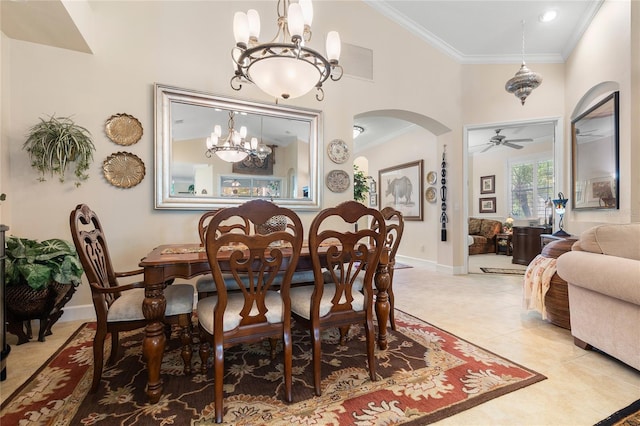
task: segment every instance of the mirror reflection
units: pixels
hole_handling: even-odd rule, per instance
[[[619,205],[618,173],[619,165],[618,111],[619,107],[618,92],[614,92],[572,121],[573,209],[617,209]]]
[[[318,209],[320,204],[317,177],[319,166],[318,143],[321,115],[319,111],[254,103],[164,86],[156,85],[155,101],[156,105],[156,208],[187,209],[208,209],[240,204],[252,198],[268,198],[294,209]]]

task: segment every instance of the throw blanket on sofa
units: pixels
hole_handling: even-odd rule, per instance
[[[547,315],[544,300],[546,294],[550,287],[551,278],[556,271],[556,263],[557,259],[553,258],[548,258],[538,255],[527,267],[524,278],[523,301],[523,307],[528,310],[535,310],[541,313],[543,319],[547,320]]]

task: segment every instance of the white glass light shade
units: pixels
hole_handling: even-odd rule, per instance
[[[211,137],[207,137],[206,140],[206,148],[209,149],[213,148],[214,145],[212,141]]]
[[[234,16],[233,27],[236,44],[241,43],[247,44],[249,37],[249,21],[246,13],[242,12],[236,12]]]
[[[330,62],[333,60],[338,61],[340,56],[341,50],[341,42],[339,34],[337,31],[331,31],[327,34],[326,45],[327,56]]]
[[[291,36],[298,36],[302,38],[304,29],[304,22],[301,5],[297,3],[293,3],[289,5],[287,20],[288,28]]]
[[[216,155],[221,159],[227,162],[238,162],[244,160],[248,156],[248,152],[240,151],[233,149],[228,150],[222,150],[216,151]]]
[[[255,150],[257,149],[258,145],[258,141],[256,137],[252,137],[251,140],[250,149]]]
[[[221,126],[219,125],[215,125],[213,134],[215,134],[215,136],[220,137],[222,135]]]
[[[304,25],[311,26],[313,19],[313,8],[311,0],[300,0],[299,3],[301,7],[303,18]]]
[[[276,98],[291,99],[299,97],[307,93],[314,88],[320,78],[320,71],[314,65],[302,60],[292,58],[274,57],[270,57],[253,63],[250,67],[248,72],[252,81],[263,91]]]
[[[240,138],[242,139],[246,138],[247,134],[247,127],[245,126],[241,126],[240,131]]]
[[[260,18],[258,12],[254,9],[250,9],[247,13],[249,33],[249,36],[257,40],[259,38],[260,30]]]

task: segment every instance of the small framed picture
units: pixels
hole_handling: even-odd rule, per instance
[[[496,213],[496,197],[490,197],[486,198],[480,198],[479,201],[479,213]]]
[[[375,192],[370,192],[369,195],[369,203],[370,207],[377,207],[377,193]]]
[[[495,191],[495,175],[491,175],[489,176],[482,176],[480,179],[480,193],[483,194],[487,194],[494,193]]]

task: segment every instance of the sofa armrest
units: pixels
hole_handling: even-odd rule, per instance
[[[559,276],[570,284],[632,303],[640,305],[640,261],[619,257],[580,251],[573,251],[560,255],[557,261],[557,271]]]

